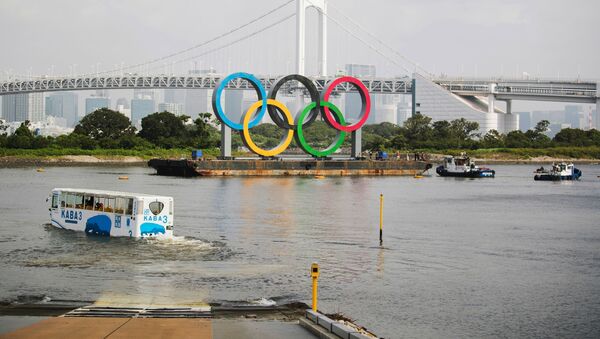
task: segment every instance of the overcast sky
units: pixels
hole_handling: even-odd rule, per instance
[[[379,76],[397,76],[408,72],[395,64],[401,61],[388,46],[435,74],[474,76],[520,76],[525,72],[532,76],[570,78],[600,79],[600,50],[599,25],[600,1],[590,0],[489,0],[428,0],[414,1],[392,0],[329,0],[329,73],[342,68],[345,63],[375,63]],[[288,1],[284,0],[229,0],[211,1],[195,0],[0,0],[0,7],[0,72],[18,74],[51,74],[88,73],[148,61],[193,46],[230,30]],[[192,67],[193,60],[201,68],[214,67],[220,72],[240,70],[264,74],[288,73],[294,71],[295,18],[291,18],[274,27],[241,42],[215,52],[210,51],[278,21],[295,12],[295,1],[268,17],[226,38],[171,59],[148,66],[151,73],[182,72]],[[316,42],[310,38],[308,72],[316,71]],[[380,44],[349,22],[345,15],[387,44]],[[309,37],[315,37],[316,16],[313,12],[309,17]],[[339,24],[348,26],[364,43],[344,31]],[[412,71],[410,64],[403,61],[402,65]]]
[[[461,0],[456,1],[330,0],[330,14],[333,19],[349,25],[340,13],[344,13],[397,51],[417,62],[430,72],[486,76],[499,74],[514,75],[525,71],[532,75],[593,78],[600,78],[600,44],[598,20],[600,1],[507,0],[503,1]],[[34,74],[48,73],[53,64],[55,73],[68,73],[70,65],[77,64],[77,73],[90,72],[100,63],[99,69],[109,69],[120,63],[131,64],[155,58],[192,46],[229,30],[287,1],[283,0],[160,1],[156,0],[1,0],[0,5],[0,40],[3,46],[0,55],[0,70],[26,74],[31,68]],[[228,59],[231,69],[246,66],[232,55],[247,53],[254,64],[270,57],[274,68],[293,67],[295,23],[293,18],[278,27],[257,36],[252,54],[242,45],[232,48],[222,57]],[[401,74],[403,69],[385,64],[385,59],[338,28],[337,24],[330,21],[330,70],[346,62],[370,62],[377,65],[381,76]],[[248,32],[295,12],[294,2],[243,32]],[[214,62],[210,55],[195,60],[205,67]],[[343,51],[346,60],[339,60],[338,53]],[[165,69],[164,63],[159,63],[160,71]],[[270,55],[275,51],[283,56]],[[207,50],[197,49],[198,54]]]

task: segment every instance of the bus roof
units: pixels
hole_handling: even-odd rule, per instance
[[[74,193],[79,193],[83,194],[111,196],[128,197],[137,197],[144,198],[142,197],[155,198],[168,198],[173,199],[169,196],[153,195],[138,193],[126,192],[103,190],[86,189],[70,188],[55,188],[51,191],[55,192],[56,191]]]

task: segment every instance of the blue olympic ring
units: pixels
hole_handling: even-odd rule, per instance
[[[240,131],[244,128],[241,122],[237,123],[228,118],[222,109],[221,100],[221,95],[226,86],[231,80],[239,78],[247,80],[254,88],[258,96],[258,100],[263,102],[260,110],[250,122],[247,128],[252,128],[260,123],[268,107],[266,90],[259,80],[252,74],[242,72],[238,72],[229,75],[219,81],[213,93],[212,100],[212,104],[215,114],[219,121],[234,130]]]

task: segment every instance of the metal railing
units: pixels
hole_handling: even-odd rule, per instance
[[[213,89],[223,76],[143,76],[132,75],[126,76],[54,78],[27,80],[22,81],[16,80],[9,82],[0,83],[0,95],[41,92],[89,90],[112,89]],[[412,93],[412,83],[410,78],[366,78],[361,80],[371,93],[384,94],[407,94]],[[252,86],[245,80],[237,79],[227,84],[226,89],[253,90]],[[313,77],[312,79],[320,91],[333,77]],[[267,90],[277,81],[280,77],[258,77]],[[343,83],[336,87],[336,92],[350,92],[356,90],[351,84]],[[292,87],[291,83],[285,85]]]

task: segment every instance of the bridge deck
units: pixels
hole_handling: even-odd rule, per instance
[[[587,103],[595,103],[600,99],[598,83],[586,81],[522,80],[499,79],[494,80],[442,79],[431,80],[446,89],[458,95],[481,96],[494,95],[500,100],[524,100],[565,101]],[[129,75],[118,76],[44,78],[29,80],[18,80],[0,83],[0,95],[33,93],[41,92],[118,89],[213,89],[223,76],[213,74],[205,76],[168,76],[164,75],[152,76]],[[361,79],[371,94],[413,94],[412,79],[405,77],[400,78],[365,78]],[[247,81],[238,79],[230,82],[226,88],[236,90],[254,90]],[[311,77],[318,90],[322,90],[334,77]],[[263,76],[258,78],[267,90],[281,77],[277,76]],[[355,87],[347,83],[336,86],[336,93],[350,92],[355,91]],[[294,91],[296,85],[288,82],[280,92],[284,93]]]

